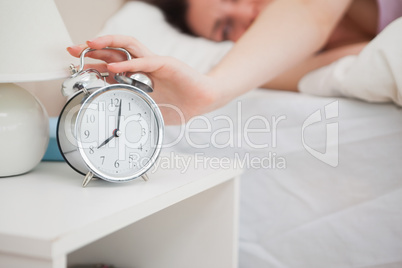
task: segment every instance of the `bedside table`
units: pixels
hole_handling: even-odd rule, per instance
[[[192,163],[188,169],[173,168],[172,155],[161,155],[160,167],[153,174],[149,174],[150,180],[146,182],[140,179],[122,184],[118,184],[97,180],[90,183],[86,189],[81,187],[83,176],[76,173],[64,162],[43,162],[30,173],[16,177],[0,178],[0,266],[9,268],[64,267],[79,264],[93,264],[97,263],[112,264],[116,267],[195,268],[217,267],[222,268],[237,267],[238,181],[241,171],[232,164],[222,169],[209,168],[202,165],[199,159],[190,158]],[[187,159],[189,156],[175,155]]]

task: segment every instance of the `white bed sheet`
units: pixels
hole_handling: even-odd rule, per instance
[[[204,129],[204,133],[187,133],[176,145],[164,148],[165,152],[181,152],[193,155],[200,154],[211,159],[228,157],[243,160],[247,155],[251,159],[262,160],[274,156],[278,162],[286,162],[286,168],[259,167],[250,163],[241,180],[239,264],[241,268],[290,267],[314,268],[379,267],[385,268],[402,267],[402,109],[390,104],[371,104],[355,100],[314,97],[302,94],[262,90],[254,90],[222,108],[192,122],[191,129],[197,128]],[[220,44],[179,34],[164,23],[160,12],[142,3],[130,2],[108,22],[101,34],[124,34],[134,36],[157,53],[177,57],[200,71],[205,72],[230,49],[231,43]],[[327,123],[338,127],[338,146],[334,143],[329,147],[338,164],[334,167],[321,161],[308,152],[303,145],[302,136],[303,123],[316,111],[321,110],[324,117],[325,107],[338,108],[333,118],[305,127],[304,136],[306,145],[324,154],[327,129]],[[263,128],[263,120],[273,125],[273,117],[279,120],[276,132],[252,133],[247,136],[255,144],[269,144],[268,148],[258,149],[248,145],[244,133],[237,131],[240,124],[242,130],[250,119],[255,117],[249,128]],[[181,127],[166,127],[165,144],[172,142],[178,137]],[[235,146],[213,146],[212,140],[224,145],[232,137]],[[194,148],[194,144],[210,144],[209,148],[200,149]],[[236,129],[230,137],[229,127]],[[276,140],[276,147],[271,141]],[[334,146],[340,150],[333,151]]]
[[[251,158],[264,158],[270,152],[286,160],[286,169],[248,167],[241,179],[239,265],[244,268],[283,267],[325,267],[329,268],[352,267],[402,267],[402,110],[394,105],[366,103],[354,100],[312,97],[307,95],[264,90],[256,90],[247,94],[223,108],[206,116],[212,127],[209,133],[192,133],[189,142],[184,139],[170,150],[193,154],[200,153],[208,157],[227,157],[236,158],[235,154],[243,155],[249,153]],[[239,148],[217,148],[195,149],[190,143],[203,144],[214,139],[212,135],[221,129],[229,127],[224,120],[214,120],[217,116],[226,115],[233,119],[235,129],[238,125],[238,106],[240,102],[242,109],[242,124],[254,115],[266,117],[272,124],[272,117],[287,116],[277,126],[277,148],[255,149],[245,146],[246,142],[242,136],[243,147]],[[335,101],[339,101],[339,116],[328,121],[339,125],[339,164],[335,167],[330,166],[313,157],[303,146],[301,135],[303,122],[312,114]],[[324,121],[311,126],[309,131],[305,130],[305,140],[307,145],[321,151],[325,148],[326,126]],[[167,141],[172,141],[178,136],[178,127],[168,127],[166,135]],[[270,141],[273,136],[265,133],[260,136],[254,136],[253,143],[263,143],[264,138]],[[191,128],[207,128],[204,119],[192,122]],[[222,132],[221,137],[222,145],[227,139]]]

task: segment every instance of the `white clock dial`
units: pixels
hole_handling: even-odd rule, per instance
[[[136,91],[123,87],[115,87],[115,88],[97,92],[88,99],[78,115],[76,131],[78,146],[85,162],[95,175],[107,180],[114,181],[126,181],[142,175],[153,163],[156,160],[160,138],[160,129],[154,109],[154,104],[147,99],[142,92]]]

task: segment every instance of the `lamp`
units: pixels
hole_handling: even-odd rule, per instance
[[[0,0],[0,36],[1,40],[0,47],[0,177],[18,175],[29,171],[37,165],[45,153],[49,138],[49,127],[47,114],[44,108],[37,98],[27,91],[12,83],[51,80],[70,76],[67,69],[69,60],[65,48],[72,43],[63,21],[53,0]]]

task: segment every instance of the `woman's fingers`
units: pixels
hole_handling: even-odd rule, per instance
[[[84,69],[84,70],[89,69],[95,69],[101,73],[107,72],[109,71],[106,64],[102,63],[92,63],[90,64],[85,64]]]
[[[123,52],[115,50],[111,50],[101,49],[102,50],[97,50],[88,52],[85,56],[90,58],[95,59],[101,60],[107,63],[118,62],[128,60],[127,55]]]
[[[115,47],[124,48],[130,52],[134,57],[141,57],[150,56],[154,54],[149,50],[141,43],[133,37],[120,35],[106,35],[87,42],[88,46],[95,49],[101,49],[107,47]]]
[[[79,57],[84,49],[89,48],[95,49],[95,51],[88,52],[85,56],[91,58],[101,60],[107,63],[126,62],[121,65],[117,65],[111,68],[116,68],[123,71],[116,71],[119,72],[123,72],[132,70],[137,71],[152,72],[159,68],[161,63],[155,59],[148,59],[153,58],[154,54],[134,38],[128,36],[116,35],[106,35],[87,42],[87,45],[83,44],[66,48],[72,56]],[[131,62],[127,64],[127,56],[123,52],[112,50],[103,50],[107,47],[124,48],[133,56],[138,59],[140,58],[147,57],[147,61],[139,61],[134,64]]]
[[[127,60],[127,55],[123,52],[115,50],[109,50],[101,49],[99,50],[92,51],[85,53],[85,57],[102,60],[103,61],[107,63],[116,62]],[[67,49],[69,53],[73,56],[78,57],[80,57],[83,50],[87,48],[87,46],[81,45],[77,46],[68,47]]]
[[[167,61],[166,57],[156,56],[149,56],[151,57],[140,58],[136,58],[129,61],[125,61],[113,63],[108,64],[108,69],[113,72],[117,73],[128,72],[141,72],[152,73],[159,70],[165,66]]]
[[[95,51],[88,52],[85,56],[92,58],[101,60],[108,63],[107,67],[109,71],[114,73],[133,72],[141,72],[152,73],[162,68],[169,63],[168,57],[156,56],[143,45],[135,39],[131,37],[115,35],[113,36],[109,35],[107,36],[103,36],[87,42],[88,45],[78,45],[67,48],[68,51],[72,56],[79,57],[84,49],[89,48],[95,49]],[[119,47],[124,48],[130,52],[135,58],[131,60],[127,60],[127,55],[121,51],[109,50],[103,50],[107,47]]]
[[[88,46],[84,44],[80,44],[82,45],[77,45],[69,47],[67,47],[67,51],[73,56],[76,57],[80,57],[81,54],[83,50],[87,48]]]

